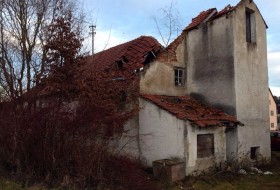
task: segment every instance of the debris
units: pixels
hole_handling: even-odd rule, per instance
[[[246,175],[247,173],[244,169],[240,169],[238,172],[238,174]]]
[[[262,174],[266,175],[273,175],[273,173],[268,171],[267,171]]]
[[[256,173],[260,174],[264,173],[262,171],[255,167],[251,167],[250,169],[251,171]]]

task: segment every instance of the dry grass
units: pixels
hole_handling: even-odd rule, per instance
[[[273,172],[273,175],[253,174],[241,175],[231,172],[226,171],[214,174],[205,175],[197,177],[186,177],[185,180],[174,183],[166,182],[157,182],[161,189],[172,190],[216,190],[280,190],[280,152],[272,151],[272,160],[270,165],[259,168],[263,171],[269,171]],[[17,183],[11,180],[7,180],[6,178],[0,178],[0,189],[3,190],[49,190],[42,185],[34,185],[30,187],[24,188]],[[62,187],[61,187],[51,190],[68,190]]]

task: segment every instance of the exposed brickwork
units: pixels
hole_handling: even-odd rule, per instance
[[[176,62],[177,62],[176,50],[177,50],[178,45],[182,43],[185,38],[185,34],[183,31],[182,34],[177,37],[173,42],[169,44],[167,48],[161,53],[159,55],[157,59],[157,60],[165,63]]]

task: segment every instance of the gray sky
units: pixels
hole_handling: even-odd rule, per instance
[[[133,39],[143,35],[152,36],[156,38],[161,42],[153,17],[161,13],[161,9],[169,6],[172,0],[83,0],[83,6],[87,15],[88,24],[94,24],[97,26],[95,40],[95,52],[102,51],[102,50]],[[258,7],[268,26],[267,33],[268,64],[269,76],[269,85],[274,95],[280,96],[280,0],[254,0]],[[182,29],[190,23],[192,18],[197,16],[202,11],[215,7],[220,10],[229,4],[235,6],[240,0],[173,0],[175,7],[178,11],[180,20],[181,28]],[[91,44],[91,38],[88,36],[85,40],[86,47],[90,50]],[[182,32],[179,28],[179,34]]]

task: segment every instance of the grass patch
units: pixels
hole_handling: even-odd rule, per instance
[[[3,179],[5,178],[0,178],[0,189],[3,190],[23,190],[19,184],[11,180]]]

